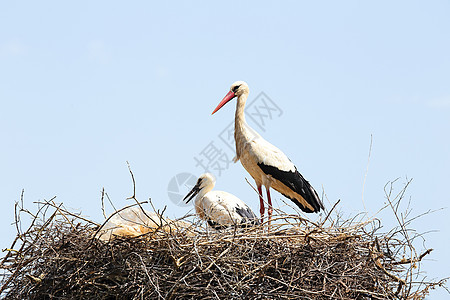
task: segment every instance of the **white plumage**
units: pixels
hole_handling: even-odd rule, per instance
[[[245,227],[260,224],[256,216],[250,208],[241,200],[232,194],[222,191],[212,191],[215,185],[215,179],[213,175],[209,173],[205,173],[200,176],[196,184],[184,199],[188,203],[195,195],[195,209],[197,214],[201,219],[206,220],[211,227],[218,229],[233,226]]]
[[[138,236],[159,230],[159,231],[174,234],[182,234],[193,235],[192,224],[181,220],[172,220],[156,213],[147,211],[139,207],[133,206],[121,209],[110,215],[107,220],[102,226],[101,230],[96,234],[96,238],[104,241],[108,241],[116,237],[134,237]]]
[[[295,166],[282,151],[265,140],[255,131],[246,124],[244,111],[245,104],[249,94],[248,84],[242,81],[237,81],[231,86],[230,90],[213,112],[212,115],[233,98],[237,97],[237,103],[235,117],[235,130],[234,134],[236,145],[236,156],[234,160],[236,163],[239,159],[243,166],[255,181],[258,188],[260,203],[260,210],[262,221],[264,214],[264,205],[261,186],[264,185],[266,188],[269,207],[268,208],[269,220],[272,214],[272,206],[269,189],[271,187],[290,199],[301,209],[306,212],[317,212],[324,208],[322,203],[313,187],[303,177],[297,170]],[[290,130],[286,133],[292,135],[293,131]]]

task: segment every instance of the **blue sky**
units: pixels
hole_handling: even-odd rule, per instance
[[[412,226],[419,232],[437,231],[426,235],[426,247],[435,249],[422,267],[431,279],[449,276],[450,217],[447,203],[450,162],[450,3],[446,1],[356,1],[202,2],[152,3],[141,1],[126,4],[116,1],[0,3],[0,149],[1,249],[8,247],[14,236],[13,205],[25,188],[25,203],[29,208],[36,201],[57,196],[56,200],[98,221],[102,220],[100,194],[103,186],[117,207],[129,204],[125,198],[131,195],[132,187],[126,161],[130,161],[137,183],[137,195],[140,200],[152,199],[157,208],[167,207],[168,217],[182,216],[192,208],[177,205],[168,199],[168,183],[180,172],[199,176],[203,171],[194,160],[213,141],[223,152],[230,151],[220,141],[219,134],[233,120],[235,103],[229,103],[212,117],[211,113],[235,80],[247,80],[251,91],[249,102],[262,92],[280,108],[282,114],[267,121],[263,130],[250,123],[268,140],[284,151],[319,192],[327,194],[326,206],[330,208],[337,199],[341,199],[339,210],[345,215],[353,215],[366,209],[373,215],[384,203],[384,184],[399,177],[395,187],[399,190],[407,179],[414,178],[406,194],[415,215],[430,210],[446,208],[417,220]],[[232,164],[218,176],[217,189],[227,190],[243,199],[257,212],[257,199],[244,178],[250,178],[240,164]],[[373,144],[362,203],[363,178],[366,171],[371,134]],[[394,223],[393,215],[386,214],[381,217],[387,228]],[[281,195],[273,193],[278,205],[282,206]],[[438,290],[433,297],[446,295]]]

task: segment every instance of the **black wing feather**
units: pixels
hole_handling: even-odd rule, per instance
[[[237,207],[235,208],[236,212],[242,217],[242,226],[246,227],[246,225],[259,225],[259,221],[258,219],[252,210],[247,206],[243,207],[245,208]]]
[[[270,175],[275,179],[281,182],[293,191],[297,193],[303,197],[309,205],[310,204],[314,209],[314,211],[303,205],[297,200],[283,194],[286,197],[290,199],[303,211],[308,213],[317,212],[324,208],[322,203],[315,190],[303,176],[298,172],[296,167],[294,172],[290,171],[282,171],[275,167],[263,164],[264,163],[258,163],[258,165],[265,174]]]
[[[259,225],[260,223],[258,219],[251,209],[247,206],[244,208],[239,207],[235,208],[236,212],[243,218],[241,222],[241,224],[235,224],[234,226],[239,228],[247,228],[252,226]],[[213,229],[218,230],[225,229],[229,227],[234,227],[232,226],[234,225],[222,225],[209,218],[208,217],[207,222]]]

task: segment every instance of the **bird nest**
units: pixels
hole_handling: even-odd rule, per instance
[[[431,248],[418,254],[412,245],[414,239],[403,223],[382,234],[380,221],[376,219],[364,221],[344,220],[330,211],[321,222],[313,222],[297,215],[290,215],[280,212],[274,215],[271,226],[266,223],[256,227],[215,231],[200,222],[178,228],[177,221],[168,225],[161,212],[154,211],[160,218],[154,222],[159,226],[140,225],[148,228],[139,234],[116,235],[107,240],[97,238],[105,227],[66,209],[61,205],[51,200],[40,202],[37,212],[30,212],[19,202],[16,206],[17,237],[1,260],[0,290],[2,297],[9,299],[172,299],[184,298],[207,299],[267,299],[423,299],[431,288],[444,285],[444,281],[425,282],[425,278],[419,270],[422,258],[430,253]],[[25,215],[31,216],[30,223],[23,229]],[[140,210],[141,203],[135,203]]]

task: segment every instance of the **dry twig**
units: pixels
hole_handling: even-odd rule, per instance
[[[0,294],[9,299],[153,299],[173,299],[178,298],[213,299],[262,298],[293,299],[423,299],[432,288],[444,285],[445,281],[424,282],[424,278],[413,265],[418,265],[432,249],[425,250],[419,255],[412,249],[414,236],[406,234],[408,221],[400,216],[396,199],[390,200],[400,224],[386,233],[380,232],[381,224],[377,219],[358,223],[353,220],[343,220],[337,215],[328,214],[325,219],[332,226],[325,226],[325,222],[315,223],[296,215],[288,215],[278,210],[274,216],[271,231],[267,230],[267,225],[240,230],[234,229],[219,231],[207,230],[202,223],[194,224],[197,235],[179,235],[161,231],[157,234],[148,234],[132,238],[117,238],[105,243],[93,238],[102,227],[75,212],[71,212],[52,200],[40,202],[37,212],[33,213],[23,207],[23,200],[16,205],[18,235],[1,261]],[[23,232],[20,225],[27,215],[31,218],[31,225]],[[403,257],[405,253],[412,253],[411,257]]]

